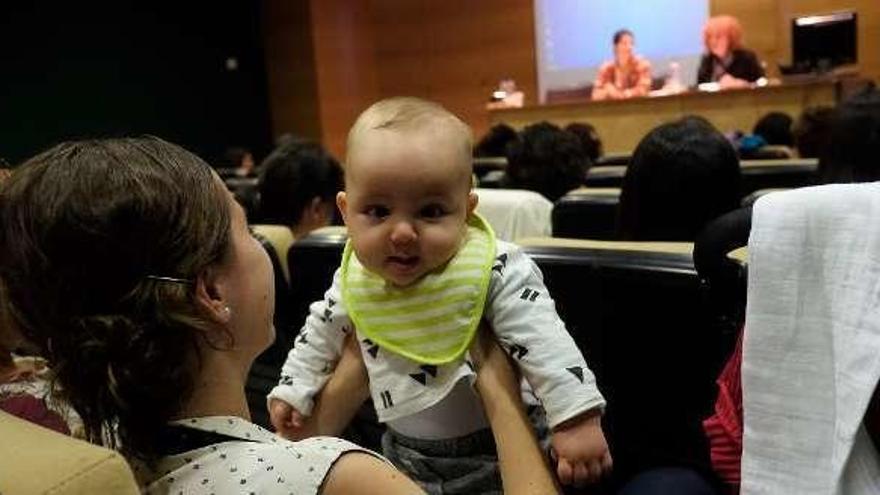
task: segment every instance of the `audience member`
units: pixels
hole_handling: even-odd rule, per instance
[[[49,359],[54,371],[53,391],[70,402],[82,418],[87,439],[117,447],[128,456],[145,491],[175,492],[196,487],[219,493],[242,489],[262,493],[421,493],[420,489],[381,459],[345,441],[325,437],[290,443],[249,422],[242,383],[252,360],[272,340],[272,300],[269,263],[263,251],[248,232],[243,213],[208,165],[184,150],[155,138],[64,143],[26,162],[0,191],[0,267],[15,325]],[[490,422],[497,430],[504,487],[516,494],[553,491],[552,481],[519,403],[519,387],[503,349],[484,338],[472,347],[478,389]],[[366,371],[356,342],[350,339],[327,388],[364,389]],[[318,396],[319,410],[338,406]]]
[[[180,148],[153,138],[64,143],[34,158],[19,168],[0,193],[0,276],[4,280],[16,327],[50,360],[59,388],[53,389],[73,405],[83,420],[86,437],[94,442],[118,447],[135,464],[136,476],[148,491],[176,492],[198,486],[217,491],[245,489],[260,492],[292,491],[306,493],[353,493],[416,493],[418,489],[384,462],[344,441],[324,438],[290,444],[248,422],[243,383],[253,358],[272,341],[272,299],[269,262],[259,244],[249,235],[242,211],[207,164]]]
[[[507,176],[505,187],[532,190],[540,193],[551,201],[555,201],[566,193],[583,185],[586,175],[591,163],[577,137],[548,122],[542,122],[525,127],[521,133],[519,139],[509,145]]]
[[[243,177],[252,176],[255,172],[255,161],[250,151],[244,148],[238,147],[231,147],[226,150],[223,157],[224,161],[223,168],[234,176]]]
[[[590,160],[594,165],[603,154],[603,145],[600,137],[594,126],[588,123],[578,123],[572,123],[565,127],[565,130],[575,135],[581,143],[584,152]]]
[[[300,238],[312,230],[331,224],[334,217],[336,193],[343,189],[343,174],[339,162],[317,143],[293,140],[275,149],[262,163],[259,181],[259,200],[260,222],[288,226],[295,238]],[[287,253],[278,253],[280,257]]]
[[[614,60],[605,62],[598,70],[597,77],[592,90],[592,99],[596,100],[613,99],[624,99],[639,96],[647,96],[651,89],[651,67],[650,62],[634,53],[634,36],[632,32],[626,29],[621,29],[613,35]]]
[[[474,148],[473,157],[507,157],[507,146],[518,138],[517,130],[508,125],[503,123],[494,125],[480,140]]]
[[[723,135],[700,119],[691,118],[659,126],[642,139],[636,149],[623,181],[620,203],[618,228],[620,239],[639,241],[693,241],[704,225],[711,220],[738,207],[741,199],[741,178],[737,153]]]
[[[801,158],[819,158],[827,153],[830,140],[832,123],[835,113],[835,108],[828,106],[819,106],[806,109],[799,117],[792,129],[797,154]]]
[[[869,89],[840,104],[832,121],[831,134],[827,152],[820,157],[819,168],[820,182],[825,183],[868,182],[880,180],[880,104],[880,90]]]
[[[761,136],[768,145],[793,147],[794,141],[792,130],[793,120],[788,114],[781,112],[769,112],[758,120],[754,127],[752,132],[754,135]]]
[[[706,23],[703,29],[703,35],[706,52],[702,57],[698,70],[697,83],[718,82],[722,89],[747,87],[765,75],[764,70],[754,52],[744,48],[742,27],[736,18],[728,15],[711,17]]]

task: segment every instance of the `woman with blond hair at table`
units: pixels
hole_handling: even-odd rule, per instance
[[[721,15],[709,18],[703,28],[703,35],[706,52],[702,57],[698,72],[697,83],[717,82],[722,89],[750,87],[752,83],[765,76],[764,70],[754,52],[743,47],[743,31],[740,23],[735,17],[727,15]]]

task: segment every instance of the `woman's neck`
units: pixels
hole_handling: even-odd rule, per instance
[[[245,393],[246,372],[243,372],[234,354],[228,351],[208,350],[203,357],[201,371],[194,382],[191,398],[178,415],[178,419],[211,416],[235,416],[250,420],[250,416]]]

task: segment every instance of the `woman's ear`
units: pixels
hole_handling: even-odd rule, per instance
[[[336,200],[337,207],[341,213],[343,221],[346,225],[348,224],[347,215],[347,196],[345,191],[341,191],[337,193]]]
[[[224,286],[223,279],[216,268],[209,267],[195,279],[195,296],[196,302],[207,317],[212,321],[218,324],[225,325],[229,323],[231,318],[231,310],[227,299],[224,295],[226,291]]]

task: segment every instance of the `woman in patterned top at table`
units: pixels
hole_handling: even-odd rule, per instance
[[[634,36],[631,31],[623,29],[616,32],[613,37],[614,60],[606,62],[600,67],[592,92],[592,99],[596,100],[615,99],[623,99],[648,95],[651,88],[651,66],[650,62],[634,53]]]

